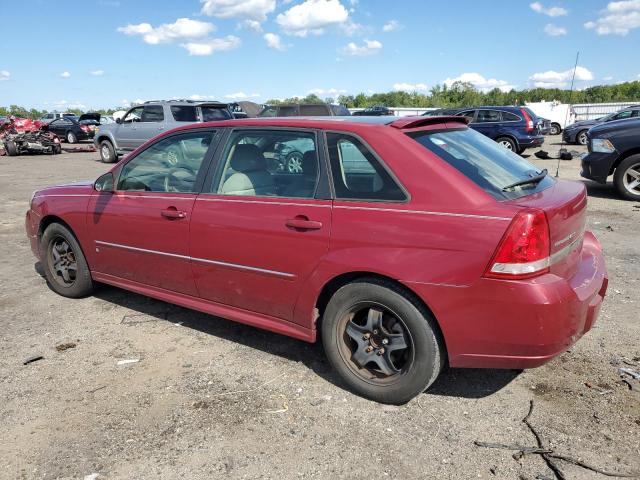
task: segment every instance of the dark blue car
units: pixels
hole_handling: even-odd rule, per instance
[[[467,116],[470,120],[469,126],[499,143],[506,148],[515,152],[521,153],[528,148],[533,148],[541,146],[545,140],[540,129],[542,122],[528,109],[524,107],[508,106],[487,106],[481,107],[450,109],[444,109],[427,112],[428,116],[446,115]]]

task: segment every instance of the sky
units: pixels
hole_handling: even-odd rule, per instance
[[[124,107],[143,100],[178,98],[257,101],[315,94],[323,98],[351,94],[405,90],[426,93],[432,86],[463,79],[483,90],[494,88],[568,87],[577,51],[581,53],[576,74],[576,88],[640,79],[640,0],[538,0],[452,0],[135,0],[0,0],[3,38],[0,59],[0,104],[52,110]]]

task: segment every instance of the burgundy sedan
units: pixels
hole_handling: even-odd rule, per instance
[[[235,120],[192,125],[167,132],[143,145],[94,182],[50,187],[35,193],[25,219],[32,250],[43,264],[50,288],[67,297],[88,296],[98,283],[109,284],[189,308],[311,342],[321,337],[328,359],[347,385],[358,394],[386,403],[404,403],[430,386],[444,367],[535,368],[563,352],[593,326],[609,283],[600,245],[592,233],[585,230],[587,198],[583,184],[556,179],[468,127],[463,117],[337,118],[327,119],[278,118]],[[299,151],[299,168],[287,169],[287,156]]]

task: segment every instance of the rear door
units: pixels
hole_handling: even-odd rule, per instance
[[[197,296],[197,291],[193,279],[189,256],[189,225],[195,200],[207,170],[209,145],[215,145],[215,132],[207,128],[175,134],[162,139],[151,145],[124,164],[118,175],[115,192],[99,192],[91,198],[88,211],[87,224],[94,244],[95,254],[91,270],[113,277],[188,295]]]
[[[197,287],[201,297],[223,304],[286,320],[292,320],[294,305],[304,283],[328,249],[331,226],[332,204],[328,194],[326,170],[318,155],[320,149],[316,132],[307,130],[283,129],[235,129],[229,135],[225,145],[219,155],[217,172],[205,185],[205,191],[196,199],[191,224],[191,254]],[[275,147],[284,144],[305,145],[300,169],[290,172],[281,168],[280,150]]]

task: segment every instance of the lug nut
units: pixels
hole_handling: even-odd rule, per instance
[[[382,340],[382,342],[385,346],[386,345],[389,343],[389,340],[385,338]]]
[[[375,328],[373,331],[374,334],[377,334],[378,332],[377,328],[376,330]]]
[[[370,338],[371,334],[369,333],[365,333],[363,336],[363,340],[366,340]]]
[[[381,348],[377,351],[377,355],[383,355],[385,351],[385,349],[384,348]]]
[[[368,353],[370,353],[373,349],[373,347],[369,346],[364,350]]]

